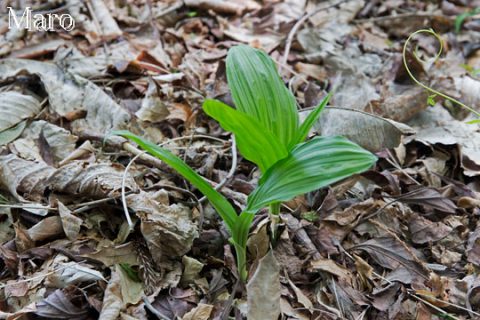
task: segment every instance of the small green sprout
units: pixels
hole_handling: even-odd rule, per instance
[[[457,100],[426,85],[421,82],[415,78],[408,65],[407,60],[407,49],[410,42],[415,36],[419,34],[424,33],[434,36],[440,45],[439,49],[433,59],[438,60],[443,50],[443,42],[439,35],[435,31],[431,29],[421,29],[412,33],[407,39],[403,47],[403,54],[402,52],[404,66],[407,72],[410,77],[415,83],[431,93],[430,97],[428,99],[427,103],[429,104],[434,101],[432,96],[439,96],[469,111],[475,115],[480,118],[480,113],[472,108]],[[470,124],[480,123],[480,119],[476,119],[466,122]],[[417,50],[415,50],[413,54],[417,61],[421,62],[421,60],[417,54]]]
[[[478,14],[480,14],[480,7],[478,7],[472,10],[469,10],[458,15],[455,20],[454,24],[455,30],[456,33],[460,33],[461,29],[463,24],[466,19],[474,16]]]
[[[239,150],[243,157],[257,165],[262,174],[257,187],[249,196],[246,207],[239,215],[222,194],[217,191],[182,160],[168,151],[127,131],[117,131],[113,133],[129,139],[173,168],[208,198],[210,202],[224,222],[231,236],[230,241],[236,252],[238,272],[241,280],[246,281],[248,276],[246,251],[249,232],[254,216],[260,210],[268,206],[274,215],[278,215],[281,202],[290,200],[296,196],[324,187],[370,168],[378,160],[375,156],[354,143],[342,137],[316,137],[304,142],[311,128],[330,99],[329,94],[308,116],[300,125],[295,98],[282,81],[271,58],[263,52],[244,45],[239,45],[230,49],[227,58],[227,79],[237,110],[217,100],[207,99],[203,105],[204,112],[219,122],[224,129],[233,133]]]

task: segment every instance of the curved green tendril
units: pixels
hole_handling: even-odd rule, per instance
[[[403,47],[403,51],[402,55],[403,59],[403,63],[406,70],[411,79],[418,85],[430,92],[454,103],[468,110],[480,118],[480,113],[470,107],[459,101],[428,86],[424,84],[415,78],[408,66],[407,62],[406,53],[408,45],[412,38],[421,33],[426,33],[432,35],[437,39],[440,44],[440,47],[436,54],[434,58],[436,62],[442,53],[443,47],[443,42],[439,35],[431,29],[420,29],[411,34],[407,39]],[[475,123],[480,123],[480,119],[476,119],[468,122],[466,122],[470,124]],[[421,61],[415,51],[413,54],[417,61]]]

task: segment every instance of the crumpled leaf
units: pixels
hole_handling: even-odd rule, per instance
[[[26,198],[39,201],[43,198],[43,193],[46,187],[45,181],[48,176],[56,170],[42,162],[36,162],[24,160],[12,154],[0,156],[0,184],[4,186],[15,198],[22,202],[26,202]]]
[[[403,266],[411,272],[415,273],[427,280],[429,272],[423,264],[419,263],[419,261],[411,252],[407,250],[405,245],[403,245],[397,240],[391,237],[379,237],[377,238],[371,239],[353,247],[353,249],[359,249],[368,252],[375,261],[382,266],[393,270],[400,266]]]
[[[206,304],[202,303],[199,303],[198,306],[186,313],[182,319],[183,320],[206,320],[210,319],[210,316],[213,310],[213,305]]]
[[[142,121],[147,121],[152,123],[159,122],[167,118],[170,113],[166,105],[162,100],[158,94],[158,90],[156,83],[151,79],[149,79],[148,86],[145,96],[142,101],[141,108],[134,114]]]
[[[56,64],[24,59],[3,59],[0,63],[0,78],[3,79],[14,76],[23,71],[39,76],[47,92],[49,101],[49,106],[50,110],[63,117],[67,117],[73,113],[86,112],[86,118],[73,121],[72,126],[72,132],[75,133],[81,132],[87,129],[94,133],[98,133],[103,134],[113,129],[120,129],[124,128],[130,119],[129,114],[118,105],[115,101],[92,82],[79,76],[64,73]]]
[[[49,319],[65,319],[80,320],[87,319],[88,315],[88,309],[75,306],[66,295],[63,290],[57,289],[45,299],[41,301],[36,304],[37,309],[34,313],[39,316]]]
[[[88,253],[81,255],[84,257],[91,258],[102,262],[106,266],[110,267],[116,264],[124,263],[131,265],[138,265],[139,263],[137,258],[137,254],[134,245],[130,242],[117,246],[102,246],[96,251],[92,253]]]
[[[376,152],[386,149],[395,148],[400,144],[402,137],[412,135],[415,131],[407,125],[369,113],[358,110],[333,107],[328,107],[323,110],[318,122],[313,126],[321,136],[328,136],[341,135],[358,144],[369,151]]]
[[[428,146],[433,146],[437,144],[442,145],[453,146],[457,145],[461,147],[461,165],[464,170],[464,174],[468,176],[473,177],[480,175],[480,134],[478,131],[478,126],[465,123],[467,120],[463,121],[459,121],[453,118],[445,109],[434,107],[426,110],[415,117],[409,124],[411,126],[416,129],[417,133],[415,137],[409,140],[414,140]]]
[[[433,222],[420,216],[410,220],[409,229],[414,243],[421,244],[438,241],[442,239],[448,235],[452,232],[452,228],[441,222]]]
[[[48,275],[48,284],[53,287],[62,288],[72,284],[77,285],[85,282],[100,281],[98,280],[107,282],[103,276],[100,272],[89,267],[85,265],[80,264],[76,262],[64,262],[69,260],[63,255],[57,255],[52,264],[52,268],[56,271],[53,273]]]
[[[443,196],[439,192],[432,188],[425,188],[421,187],[410,192],[397,197],[398,201],[405,203],[410,204],[424,205],[443,212],[450,213],[455,213],[457,206],[453,202],[453,201]]]
[[[199,278],[199,274],[205,265],[196,259],[187,256],[183,256],[182,259],[182,263],[184,266],[184,271],[182,275],[181,282],[183,284],[188,284]]]
[[[190,250],[194,239],[198,237],[197,224],[192,219],[192,213],[190,209],[180,204],[175,204],[168,206],[161,203],[156,199],[154,194],[143,192],[127,197],[128,206],[134,211],[141,221],[141,231],[155,262],[160,264],[163,255],[171,257],[177,257],[182,256]]]
[[[261,259],[255,272],[247,285],[248,317],[248,319],[261,320],[277,320],[280,314],[280,298],[281,294],[280,279],[280,268],[271,250],[266,256]]]
[[[124,168],[119,164],[101,163],[89,164],[83,161],[73,161],[61,167],[50,175],[46,183],[50,189],[64,193],[91,197],[96,199],[115,196],[115,193],[121,189],[124,172]],[[127,175],[126,184],[126,190],[136,190],[136,183],[130,175]]]
[[[61,220],[63,229],[67,238],[71,240],[75,240],[78,236],[83,221],[81,218],[74,216],[68,208],[62,203],[58,202],[59,215]]]
[[[75,150],[76,144],[78,138],[65,129],[42,120],[32,122],[23,132],[20,139],[15,140],[12,144],[15,153],[24,159],[35,160],[42,159],[41,154],[41,149],[37,140],[42,135],[48,145],[49,150],[53,157],[55,162],[58,162],[62,160]]]
[[[39,100],[34,97],[29,95],[25,95],[17,92],[11,91],[7,91],[5,92],[0,92],[0,131],[3,131],[12,127],[18,124],[23,120],[28,119],[33,117],[39,113],[42,107]]]

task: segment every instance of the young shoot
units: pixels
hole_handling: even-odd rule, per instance
[[[284,85],[271,58],[263,52],[244,45],[239,45],[230,49],[227,56],[227,78],[236,109],[216,100],[208,99],[202,104],[205,113],[217,120],[224,129],[233,133],[239,150],[243,157],[257,165],[262,175],[255,190],[248,196],[247,205],[239,215],[226,198],[209,184],[182,160],[168,151],[127,131],[118,131],[113,133],[129,139],[151,154],[169,165],[206,196],[224,222],[231,236],[230,242],[235,248],[239,275],[242,281],[247,281],[247,240],[254,215],[263,208],[270,207],[273,214],[278,214],[282,202],[290,200],[299,195],[313,191],[369,169],[378,160],[373,154],[354,143],[342,137],[317,137],[304,141],[329,99],[329,95],[310,113],[303,123],[300,123],[294,96]]]
[[[403,47],[403,51],[402,55],[403,59],[403,63],[406,70],[411,79],[418,85],[425,89],[432,94],[428,98],[428,105],[434,105],[434,99],[437,95],[453,103],[462,107],[471,112],[480,118],[480,113],[472,108],[457,100],[426,85],[418,80],[413,74],[410,69],[407,62],[407,49],[410,42],[413,38],[419,34],[424,33],[434,36],[439,43],[439,49],[434,57],[434,59],[436,62],[439,58],[443,50],[443,42],[439,35],[435,31],[431,29],[420,29],[411,34],[407,39]],[[418,56],[416,50],[412,53],[417,61],[421,62],[421,60]],[[468,122],[469,124],[480,123],[480,119],[475,119]]]

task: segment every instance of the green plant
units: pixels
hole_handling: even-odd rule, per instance
[[[375,156],[354,143],[342,137],[316,137],[304,142],[312,126],[329,100],[329,94],[300,125],[295,99],[291,92],[286,88],[276,70],[274,62],[263,52],[244,45],[231,48],[227,57],[227,78],[237,110],[217,100],[205,100],[203,107],[205,112],[220,123],[223,128],[235,135],[239,151],[245,158],[258,166],[262,174],[257,187],[248,197],[246,208],[239,215],[227,200],[184,162],[168,151],[127,131],[118,131],[113,133],[132,140],[145,150],[162,160],[172,167],[207,197],[225,223],[231,235],[230,241],[235,248],[239,273],[242,280],[247,280],[246,257],[246,248],[249,231],[254,216],[260,209],[269,206],[273,214],[278,214],[280,203],[299,195],[324,187],[357,173],[367,170],[377,161]]]
[[[478,14],[480,14],[480,7],[478,7],[471,10],[469,10],[458,15],[455,20],[454,24],[455,30],[455,32],[458,33],[460,32],[463,24],[466,19],[474,16]]]
[[[480,113],[472,108],[457,100],[426,85],[415,78],[408,65],[407,60],[407,49],[410,42],[416,35],[423,33],[434,36],[440,45],[439,49],[433,59],[438,60],[443,50],[443,42],[439,35],[435,31],[431,29],[421,29],[412,33],[407,39],[403,47],[403,51],[402,53],[404,66],[409,76],[415,83],[431,93],[429,96],[427,101],[428,105],[436,105],[434,100],[437,95],[469,111],[474,114],[478,117],[480,117]],[[413,53],[414,56],[417,61],[421,62],[421,60],[418,56],[416,48]],[[475,119],[468,122],[467,123],[471,124],[480,123],[480,119]]]

